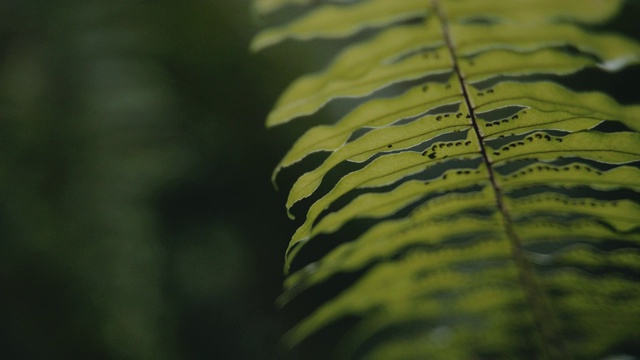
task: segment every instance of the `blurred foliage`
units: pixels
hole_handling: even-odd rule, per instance
[[[0,3],[0,305],[0,359],[279,359],[285,357],[277,346],[284,327],[273,302],[280,291],[282,256],[292,227],[281,208],[283,194],[274,192],[269,181],[270,170],[289,145],[291,134],[264,131],[263,118],[284,84],[301,70],[277,61],[285,52],[254,56],[246,50],[254,29],[247,1],[214,0],[105,2],[87,1],[6,0]]]

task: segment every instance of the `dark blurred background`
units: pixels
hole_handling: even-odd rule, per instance
[[[283,193],[274,190],[269,180],[272,169],[293,141],[291,133],[264,129],[265,115],[287,83],[304,70],[302,61],[285,60],[286,48],[252,56],[247,45],[262,23],[252,16],[248,0],[100,1],[1,0],[0,7],[0,359],[283,359],[278,342],[286,327],[274,302],[281,289],[284,250],[294,228],[285,215]]]

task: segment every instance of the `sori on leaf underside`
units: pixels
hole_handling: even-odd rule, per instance
[[[255,52],[287,40],[340,39],[347,44],[324,70],[299,78],[285,91],[266,120],[268,126],[281,125],[300,118],[311,119],[337,99],[355,99],[353,108],[329,125],[316,125],[301,136],[274,170],[274,182],[282,169],[299,166],[313,157],[312,166],[293,183],[286,205],[287,210],[304,205],[304,216],[287,249],[285,290],[278,302],[297,313],[298,322],[286,336],[285,342],[303,359],[640,359],[640,114],[639,95],[623,105],[610,94],[568,86],[564,80],[596,74],[603,79],[639,66],[640,46],[636,39],[606,30],[629,5],[621,0],[323,0],[255,0],[255,11],[266,19],[285,12],[296,15],[259,33],[250,46]]]

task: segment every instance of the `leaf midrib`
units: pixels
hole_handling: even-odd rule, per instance
[[[488,177],[495,194],[497,207],[504,220],[505,231],[511,243],[512,254],[519,273],[519,281],[525,292],[538,333],[542,340],[543,350],[548,358],[553,360],[570,359],[571,357],[566,349],[566,346],[558,328],[556,320],[549,306],[546,302],[536,281],[530,264],[527,260],[522,248],[521,242],[513,227],[513,221],[504,203],[502,191],[498,183],[490,160],[483,142],[484,138],[479,127],[474,107],[468,92],[465,79],[459,67],[457,59],[455,46],[450,33],[448,20],[444,9],[439,0],[431,0],[431,4],[439,22],[440,22],[445,43],[450,55],[453,69],[462,89],[464,101],[469,111],[473,129],[479,141],[480,152],[487,166]]]

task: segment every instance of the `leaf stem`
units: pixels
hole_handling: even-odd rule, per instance
[[[450,55],[454,71],[457,77],[462,90],[465,103],[471,117],[472,126],[480,144],[480,152],[487,166],[489,179],[495,193],[497,206],[504,219],[505,230],[511,243],[512,254],[518,270],[520,284],[523,288],[532,313],[537,330],[542,340],[545,357],[552,360],[564,360],[572,358],[567,351],[564,340],[560,333],[556,318],[548,302],[536,280],[533,270],[523,251],[521,241],[514,230],[511,216],[503,200],[504,195],[498,183],[484,144],[484,138],[479,126],[472,102],[467,89],[466,82],[458,64],[455,47],[451,35],[447,16],[439,0],[431,0],[439,21],[441,24],[443,36]]]

